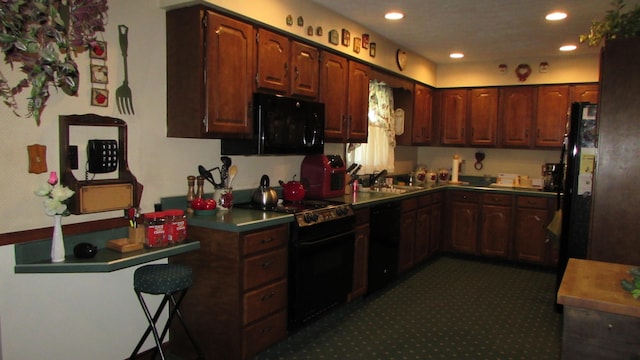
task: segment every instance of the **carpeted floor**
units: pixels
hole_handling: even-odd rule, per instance
[[[255,357],[255,360],[276,359],[515,359],[560,359],[562,315],[554,311],[555,295],[555,272],[536,268],[493,263],[480,260],[442,256],[409,272],[389,287],[362,299],[342,306]]]

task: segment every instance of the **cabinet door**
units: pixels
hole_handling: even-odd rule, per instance
[[[426,259],[429,254],[429,245],[431,233],[430,234],[431,220],[431,207],[427,206],[418,209],[416,213],[415,242],[415,246],[413,259],[415,264],[417,264]]]
[[[413,115],[412,138],[412,144],[417,145],[429,145],[432,141],[432,118],[433,94],[431,89],[420,84],[415,84],[414,91],[414,106]]]
[[[515,234],[515,256],[517,260],[541,264],[545,263],[546,257],[546,237],[547,233],[546,228],[549,222],[547,209],[523,208],[518,208],[516,211]]]
[[[577,85],[571,86],[570,91],[570,102],[587,102],[596,104],[599,103],[599,86],[596,84],[589,84],[585,85]]]
[[[442,207],[443,205],[441,201],[435,201],[430,207],[430,227],[428,255],[431,256],[441,251],[442,242],[442,221],[444,221]]]
[[[536,119],[536,138],[535,143],[536,147],[559,147],[562,145],[568,117],[569,105],[569,86],[565,85],[558,85],[556,86],[540,86],[538,89]]]
[[[325,103],[325,141],[345,142],[347,135],[347,128],[348,124],[347,117],[348,87],[349,75],[348,62],[346,58],[327,52],[323,52],[321,61],[320,72],[320,102]]]
[[[470,144],[480,146],[495,146],[497,142],[498,106],[498,88],[490,88],[488,89],[471,89],[470,95],[469,117],[471,124]]]
[[[453,201],[451,208],[451,236],[450,240],[452,250],[459,252],[471,254],[475,254],[477,245],[477,241],[478,207],[476,203],[464,202],[459,202]]]
[[[530,133],[533,122],[534,104],[534,97],[535,95],[534,88],[529,86],[519,86],[517,87],[509,87],[501,89],[500,104],[501,113],[499,123],[502,129],[502,145],[508,147],[531,147],[531,138]]]
[[[511,241],[512,208],[509,206],[484,205],[482,209],[481,235],[480,242],[480,251],[483,255],[504,258],[508,258],[509,252],[509,245]]]
[[[353,275],[353,282],[352,291],[349,295],[349,301],[365,294],[367,287],[367,278],[368,274],[367,270],[368,262],[369,230],[368,219],[367,223],[356,227],[355,242],[354,264]]]
[[[413,254],[415,250],[416,228],[416,211],[402,212],[399,250],[398,271],[400,273],[412,268],[413,263]]]
[[[289,92],[289,53],[290,49],[289,40],[286,36],[274,33],[264,29],[258,29],[258,55],[257,88],[271,90],[277,93],[285,94]]]
[[[467,114],[468,90],[464,89],[452,89],[450,90],[442,90],[439,97],[440,102],[439,106],[440,112],[441,140],[441,144],[446,145],[463,145],[466,143],[465,138],[465,134],[467,118]]]
[[[348,110],[349,124],[347,140],[350,142],[367,142],[368,130],[368,110],[369,88],[369,67],[360,63],[349,61],[349,67]]]
[[[319,67],[319,50],[313,47],[292,40],[291,45],[291,94],[316,99],[318,95]]]
[[[208,118],[206,132],[222,134],[226,137],[238,136],[238,134],[251,134],[253,129],[252,114],[250,110],[252,101],[255,57],[254,48],[255,39],[253,26],[217,14],[209,12],[208,16],[207,71],[207,92]]]

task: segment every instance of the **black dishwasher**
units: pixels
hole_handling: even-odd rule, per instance
[[[400,219],[401,213],[401,206],[399,201],[385,203],[372,207],[370,215],[370,237],[368,267],[368,288],[367,293],[370,294],[386,286],[396,278],[397,274],[399,252],[400,232],[401,223]]]

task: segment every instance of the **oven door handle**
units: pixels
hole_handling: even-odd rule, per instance
[[[331,236],[327,238],[324,238],[319,240],[308,242],[298,242],[297,245],[298,247],[303,248],[311,247],[321,245],[329,244],[335,242],[341,238],[351,235],[355,235],[355,230],[345,232]]]

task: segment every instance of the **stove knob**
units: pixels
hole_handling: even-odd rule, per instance
[[[340,216],[343,216],[347,214],[348,212],[347,208],[343,207],[338,207],[336,210],[336,214]]]
[[[310,223],[314,222],[318,220],[318,215],[314,213],[307,213],[305,214],[304,215],[304,220],[306,223]]]

